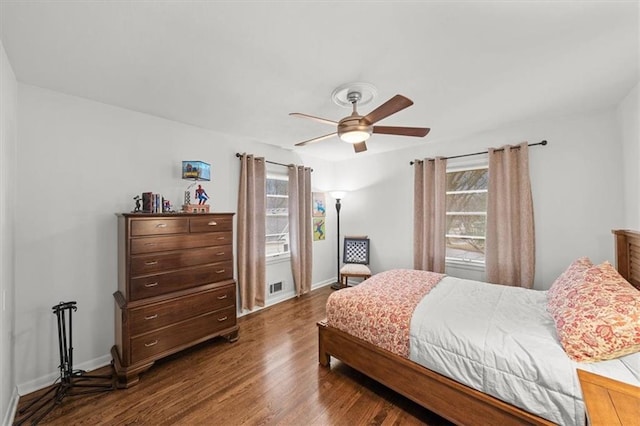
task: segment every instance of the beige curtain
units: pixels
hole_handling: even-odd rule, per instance
[[[425,270],[441,273],[445,272],[446,234],[446,170],[447,160],[441,156],[434,159],[419,160],[414,162],[414,269]]]
[[[265,262],[266,183],[265,162],[263,158],[256,158],[251,155],[244,154],[240,157],[241,163],[238,203],[237,238],[237,259],[238,281],[242,308],[251,310],[256,306],[264,306],[265,302],[266,271]]]
[[[313,256],[312,255],[312,204],[311,181],[311,168],[290,165],[288,175],[288,189],[289,203],[288,207],[291,261],[293,278],[297,296],[301,296],[311,290]]]
[[[529,174],[528,155],[528,144],[524,142],[516,146],[507,146],[497,149],[489,148],[489,173],[486,239],[486,278],[488,282],[531,288],[534,280],[535,255],[533,206]]]

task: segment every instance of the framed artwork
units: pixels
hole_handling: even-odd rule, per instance
[[[326,213],[326,207],[325,194],[320,192],[312,192],[313,202],[313,217],[325,217]]]
[[[326,234],[325,225],[325,218],[323,217],[314,217],[313,220],[313,237],[314,241],[325,240],[325,232]]]

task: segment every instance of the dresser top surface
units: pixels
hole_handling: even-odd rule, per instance
[[[175,213],[116,213],[117,216],[125,217],[130,218],[150,218],[159,217],[163,218],[180,217],[198,217],[228,215],[236,215],[232,212],[221,212],[199,213],[189,213],[177,212]]]

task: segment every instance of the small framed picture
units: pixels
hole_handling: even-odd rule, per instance
[[[313,202],[313,217],[326,217],[326,207],[325,194],[320,192],[312,192]]]
[[[313,220],[313,237],[314,241],[325,240],[325,236],[326,232],[325,227],[325,218],[323,217],[314,217]]]

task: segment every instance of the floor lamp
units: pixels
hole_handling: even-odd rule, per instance
[[[333,289],[341,289],[340,276],[340,219],[341,201],[347,193],[343,191],[333,191],[329,194],[336,200],[335,208],[336,206],[337,220],[337,268],[336,283],[332,284],[331,287]]]

